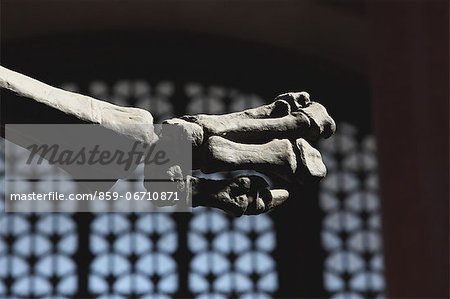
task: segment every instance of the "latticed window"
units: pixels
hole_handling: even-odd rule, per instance
[[[374,138],[367,126],[365,117],[361,122],[337,108],[338,132],[335,136],[319,145],[329,172],[317,189],[308,190],[306,194],[295,193],[288,204],[269,214],[233,218],[213,209],[198,208],[192,213],[84,213],[72,214],[22,213],[0,214],[0,298],[87,298],[259,298],[292,297],[379,298],[384,291],[380,214],[377,193],[377,165],[375,154]],[[222,113],[241,110],[261,105],[272,100],[268,95],[276,95],[263,78],[286,91],[293,87],[307,89],[333,111],[336,103],[329,100],[334,93],[320,88],[340,76],[326,78],[319,67],[308,65],[295,83],[280,71],[270,76],[256,69],[240,75],[236,69],[227,69],[194,60],[188,63],[190,72],[171,78],[172,69],[165,70],[163,66],[153,71],[160,76],[147,76],[147,66],[137,70],[98,70],[65,78],[57,67],[47,79],[65,89],[86,94],[121,105],[139,107],[151,111],[156,122],[181,114]],[[143,182],[120,180],[113,188],[124,190],[143,190]],[[76,191],[77,186],[68,179],[65,183],[53,187]],[[5,180],[3,154],[0,160],[0,177]],[[13,187],[25,193],[29,186],[22,183]],[[45,171],[60,171],[50,168],[40,168],[45,179]],[[21,57],[11,55],[17,64]],[[128,78],[123,73],[135,74]],[[365,92],[359,90],[356,98]],[[141,55],[138,61],[146,61]],[[67,175],[61,171],[60,177]]]
[[[323,221],[322,243],[327,252],[327,256],[324,263],[324,287],[333,294],[333,298],[363,298],[381,295],[384,289],[380,210],[378,194],[377,165],[375,154],[375,141],[373,136],[359,136],[356,127],[347,123],[341,123],[337,134],[321,144],[321,151],[328,168],[328,176],[321,182],[320,191],[320,204],[325,213],[325,217]]]

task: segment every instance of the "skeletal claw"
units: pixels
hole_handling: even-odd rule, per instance
[[[227,180],[212,180],[201,178],[189,177],[192,193],[192,201],[193,207],[200,206],[205,206],[218,208],[236,217],[243,215],[254,215],[264,213],[281,204],[288,199],[289,193],[285,190],[270,190],[268,183],[262,178],[258,176],[247,176],[243,177],[239,177]]]
[[[205,173],[241,170],[253,170],[270,176],[277,176],[288,181],[294,178],[303,182],[321,179],[326,175],[326,168],[318,151],[306,141],[330,136],[335,130],[335,123],[321,104],[311,101],[308,92],[296,92],[283,94],[277,97],[273,103],[244,111],[222,115],[209,115],[185,116],[164,122],[177,126],[191,142],[193,146],[193,169],[199,169]],[[187,189],[192,185],[192,198],[194,206],[207,206],[219,208],[234,216],[257,214],[263,213],[283,203],[289,196],[289,191],[282,189],[271,190],[264,178],[254,177],[241,177],[230,180],[215,181],[190,177]]]

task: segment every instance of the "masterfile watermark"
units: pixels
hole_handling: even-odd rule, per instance
[[[93,165],[98,164],[103,166],[112,164],[123,165],[125,171],[130,170],[133,164],[138,164],[140,163],[162,165],[170,163],[170,159],[167,156],[165,151],[161,150],[155,151],[156,144],[150,145],[144,144],[135,141],[131,149],[128,153],[121,150],[113,150],[101,148],[98,144],[91,149],[84,146],[75,152],[67,149],[62,150],[58,144],[49,145],[47,144],[30,144],[27,148],[30,152],[29,157],[26,163],[30,165],[35,158],[37,164],[41,165],[45,156],[48,163],[52,165],[71,165],[75,164],[80,165]]]
[[[191,211],[190,191],[182,188],[186,185],[170,176],[169,168],[179,166],[183,171],[184,178],[189,175],[192,168],[192,145],[177,129],[170,125],[161,125],[157,130],[166,133],[166,142],[158,142],[158,137],[152,142],[145,142],[117,134],[97,125],[5,125],[5,140],[5,212],[99,212],[182,212]]]
[[[93,193],[71,193],[67,194],[55,191],[51,191],[46,193],[38,193],[34,192],[28,193],[13,193],[9,194],[9,200],[14,201],[92,201],[96,200],[101,201],[110,201],[123,200],[132,201],[130,200],[139,201],[178,201],[180,200],[178,192],[156,192],[142,191],[130,192],[130,191],[122,193],[117,191],[111,192],[112,191],[102,192],[96,191]]]

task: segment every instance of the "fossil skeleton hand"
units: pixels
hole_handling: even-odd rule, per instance
[[[326,168],[318,151],[310,145],[308,141],[313,142],[320,138],[327,138],[335,132],[335,123],[321,104],[311,101],[309,93],[303,92],[281,94],[273,103],[239,112],[221,115],[207,115],[185,116],[168,120],[164,123],[178,127],[191,142],[193,147],[193,168],[207,174],[226,171],[249,170],[258,172],[272,178],[276,177],[287,182],[297,181],[303,183],[319,180],[326,175]],[[200,205],[218,207],[235,216],[264,213],[284,202],[289,196],[288,190],[282,189],[270,190],[269,184],[260,176],[244,176],[221,181],[193,177],[185,178],[191,185],[193,206]],[[161,142],[165,140],[163,127]],[[151,183],[146,182],[149,189]],[[168,172],[169,177],[174,172]]]
[[[307,92],[285,93],[275,98],[274,103],[239,112],[221,115],[205,115],[185,116],[168,120],[163,122],[180,130],[192,145],[192,168],[207,174],[228,171],[246,170],[255,171],[268,177],[288,182],[293,181],[307,183],[323,178],[327,172],[320,154],[310,143],[331,136],[335,130],[335,123],[321,104],[310,100],[310,96]],[[164,128],[160,136],[156,135],[153,128],[153,119],[150,112],[140,109],[115,105],[76,93],[61,90],[0,66],[0,88],[9,90],[19,95],[14,109],[7,111],[19,120],[31,101],[39,104],[49,117],[66,117],[69,122],[74,119],[84,123],[97,124],[121,138],[127,138],[145,144],[152,144],[156,142],[166,142]],[[268,211],[284,202],[289,196],[288,188],[272,189],[268,182],[261,176],[245,174],[229,179],[215,180],[187,175],[192,170],[182,169],[174,163],[166,174],[172,179],[184,182],[184,190],[190,194],[192,199],[192,206],[205,206],[218,208],[232,215],[259,214]],[[68,136],[75,142],[82,142],[82,136]],[[151,165],[146,165],[145,174],[152,172]],[[126,177],[128,173],[119,173],[117,179]],[[150,183],[143,183],[148,188]]]

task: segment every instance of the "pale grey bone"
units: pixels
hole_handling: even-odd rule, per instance
[[[153,123],[153,118],[150,112],[142,109],[130,107],[123,107],[76,93],[56,88],[24,75],[0,66],[0,88],[4,88],[16,93],[21,96],[45,105],[51,108],[77,118],[89,124],[98,124],[120,135],[125,136],[142,143],[152,144],[157,140],[157,136],[154,132]]]
[[[138,142],[140,147],[152,145],[159,139],[154,130],[152,114],[145,110],[136,108],[119,106],[90,97],[56,88],[24,75],[0,66],[0,88],[9,90],[18,95],[17,102],[21,104],[14,107],[20,111],[6,111],[15,115],[20,115],[26,112],[28,100],[39,103],[43,113],[50,118],[50,124],[53,116],[56,120],[62,115],[67,116],[67,120],[78,120],[82,123],[99,125],[91,131],[99,136],[99,142],[117,140],[116,145],[123,145]],[[112,187],[117,179],[125,178],[129,176],[139,164],[135,163],[127,170],[111,165],[107,170],[108,180],[91,182],[87,181],[78,182],[81,187],[88,191],[94,190],[105,191]],[[5,129],[6,137],[10,141],[20,146],[26,146],[31,143],[41,144],[52,140],[45,131],[41,137],[35,134],[29,136],[28,130],[15,127],[14,134],[6,134],[9,130]],[[89,172],[93,176],[97,175],[102,179],[105,175],[105,169],[88,166],[84,169],[75,169],[69,165],[58,165],[76,178],[81,178],[85,172]],[[72,143],[75,148],[85,140],[84,136],[73,135],[67,137],[66,144],[69,148]],[[36,114],[40,113],[39,109]]]
[[[316,102],[312,102],[311,104],[304,108],[300,109],[301,112],[308,116],[313,133],[312,137],[315,139],[320,137],[327,138],[331,136],[335,133],[336,129],[336,125],[334,121],[327,112],[324,106]]]
[[[194,148],[201,146],[203,142],[204,138],[204,132],[202,127],[198,124],[191,122],[178,118],[173,118],[168,120],[164,121],[164,124],[169,124],[169,125],[177,127],[177,129],[183,131],[181,132],[183,133],[179,135],[184,135],[187,140],[190,140]],[[163,128],[163,132],[162,133],[164,139],[164,126]]]
[[[211,136],[207,141],[203,149],[203,157],[199,162],[199,167],[202,172],[207,173],[211,173],[220,171],[251,170],[267,174],[275,174],[286,177],[296,177],[302,180],[307,180],[310,178],[322,179],[326,174],[326,169],[319,151],[315,149],[305,140],[301,138],[297,139],[294,146],[288,139],[276,139],[264,144],[243,144],[234,142],[218,136]]]
[[[160,207],[169,206],[180,205],[196,207],[200,206],[218,208],[231,215],[238,217],[244,215],[255,215],[267,212],[280,205],[289,198],[289,191],[282,189],[277,189],[271,190],[269,185],[264,178],[256,175],[249,175],[236,177],[231,179],[215,180],[188,175],[184,175],[180,166],[174,164],[167,172],[168,179],[175,183],[180,199],[185,202],[165,201],[153,202]],[[159,186],[151,181],[147,180],[143,183],[147,189],[155,191]]]
[[[188,182],[192,195],[192,207],[204,206],[218,208],[233,216],[250,215],[256,215],[267,212],[280,205],[288,199],[289,195],[288,191],[281,189],[270,190],[270,187],[264,179],[258,176],[248,176],[238,177],[227,180],[210,180],[188,176]]]
[[[324,106],[316,102],[310,101],[309,93],[303,92],[289,93],[278,96],[273,103],[239,112],[221,115],[210,115],[202,114],[194,116],[184,116],[179,119],[174,119],[170,122],[188,126],[187,123],[197,123],[203,130],[202,136],[220,136],[233,141],[245,143],[261,143],[269,141],[276,138],[285,138],[293,140],[300,138],[304,138],[310,141],[314,141],[321,137],[327,138],[333,134],[336,128],[335,122],[329,115]],[[195,139],[197,145],[199,139]]]
[[[212,180],[187,176],[187,183],[190,187],[192,198],[192,207],[204,206],[218,208],[233,216],[250,215],[255,215],[267,212],[280,205],[289,198],[289,194],[287,190],[279,189],[271,190],[267,182],[262,178],[258,176],[244,176],[226,180]]]

